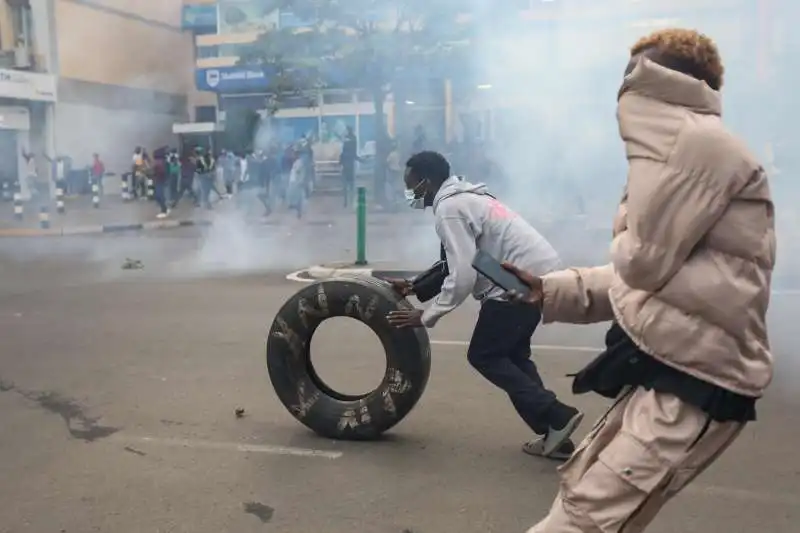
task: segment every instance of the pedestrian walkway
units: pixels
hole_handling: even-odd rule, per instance
[[[173,212],[169,218],[169,223],[155,224],[158,208],[153,202],[137,201],[125,203],[116,197],[104,198],[99,207],[95,208],[90,197],[77,197],[64,199],[64,212],[58,212],[55,202],[48,202],[47,224],[43,226],[40,210],[32,203],[25,204],[21,219],[16,216],[13,203],[0,203],[0,236],[31,236],[39,234],[54,235],[92,233],[153,228],[164,228],[193,223],[207,223],[208,218],[203,211],[197,210],[187,203]]]

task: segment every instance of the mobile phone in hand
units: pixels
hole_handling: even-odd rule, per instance
[[[473,259],[472,266],[476,271],[488,279],[497,286],[507,291],[514,291],[523,296],[528,296],[530,292],[530,288],[514,274],[504,268],[501,263],[485,252],[479,250]]]

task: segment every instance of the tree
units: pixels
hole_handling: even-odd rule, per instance
[[[305,23],[265,33],[242,54],[242,63],[262,66],[270,75],[271,110],[276,110],[287,97],[303,97],[315,102],[320,89],[334,87],[366,90],[371,95],[375,109],[376,146],[375,183],[378,188],[383,183],[389,146],[384,110],[387,94],[399,88],[398,80],[412,70],[418,74],[436,69],[463,54],[469,39],[470,26],[458,22],[464,13],[463,2],[446,0],[275,0],[275,7],[294,16]]]

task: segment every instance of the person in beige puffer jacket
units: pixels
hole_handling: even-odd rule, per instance
[[[721,119],[722,64],[716,46],[708,37],[691,30],[667,29],[643,38],[631,50],[631,57],[618,98],[618,121],[629,164],[627,183],[615,222],[610,264],[600,267],[567,269],[537,278],[506,264],[531,287],[531,295],[515,297],[542,306],[544,322],[591,323],[612,320],[603,357],[623,357],[642,371],[632,378],[629,374],[614,405],[589,433],[561,469],[561,489],[548,515],[528,533],[637,533],[644,530],[664,504],[703,471],[735,440],[746,423],[755,419],[755,402],[771,381],[773,365],[765,322],[776,250],[772,204],[766,173],[746,147],[726,129]]]

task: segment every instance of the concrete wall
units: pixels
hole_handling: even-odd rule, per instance
[[[133,148],[138,145],[144,146],[151,151],[156,147],[166,144],[175,145],[176,140],[172,133],[172,123],[186,121],[187,96],[135,88],[105,85],[63,78],[59,81],[59,99],[55,113],[55,123],[58,152],[70,155],[77,165],[88,164],[92,153],[96,152],[102,155],[110,172],[124,172],[128,169]]]
[[[176,145],[176,139],[172,133],[172,123],[185,121],[189,118],[190,100],[197,100],[194,84],[194,56],[192,34],[180,30],[182,2],[178,0],[54,0],[59,78],[59,98],[55,112],[56,145],[58,153],[72,156],[77,167],[88,164],[94,152],[100,153],[110,171],[120,173],[128,170],[132,149],[139,144],[150,150],[165,144]]]
[[[11,14],[11,8],[5,1],[0,4],[0,49],[5,50],[13,49],[14,45],[14,35]]]
[[[180,30],[179,19],[169,14],[181,5],[174,0],[162,0],[158,2],[141,2],[137,4],[155,8],[152,13],[140,14],[136,11],[124,11],[123,8],[134,9],[137,5],[136,0],[56,0],[56,27],[60,73],[62,77],[98,83],[135,87],[184,94],[192,87],[193,52],[192,35]]]

